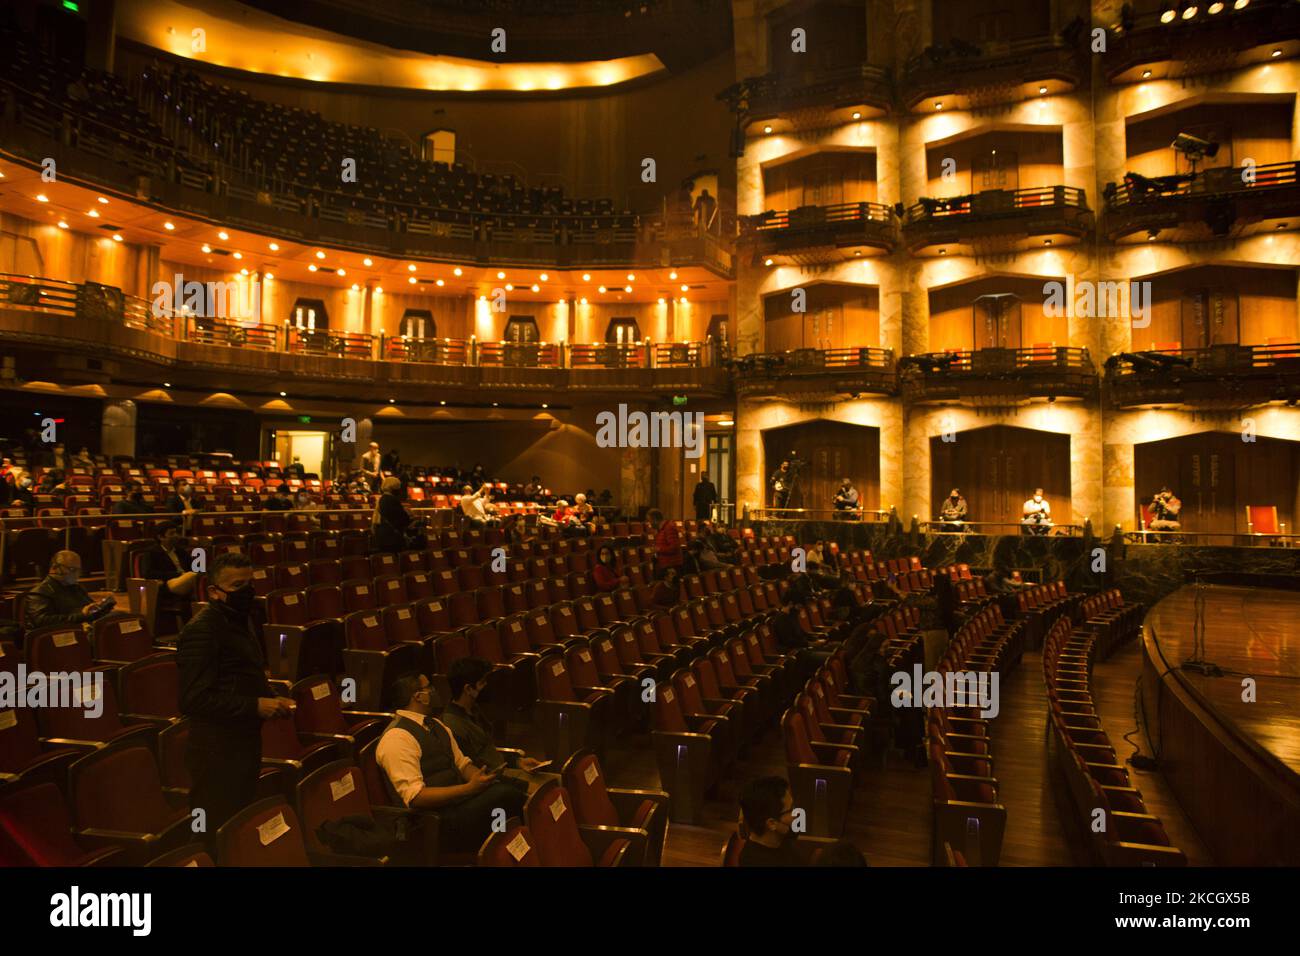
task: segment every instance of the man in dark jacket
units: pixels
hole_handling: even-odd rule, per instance
[[[185,626],[178,639],[179,704],[182,714],[190,719],[191,727],[186,759],[192,780],[190,808],[205,810],[207,834],[214,834],[223,823],[255,798],[261,763],[261,721],[292,716],[293,702],[274,694],[265,675],[263,650],[250,618],[254,599],[251,562],[244,554],[229,552],[216,556],[208,570],[208,605]]]
[[[448,679],[451,701],[443,710],[439,718],[454,736],[463,753],[473,761],[486,767],[489,771],[516,766],[529,775],[544,763],[526,755],[516,759],[514,754],[503,754],[497,749],[491,723],[479,708],[479,701],[485,698],[493,665],[485,659],[474,657],[465,657],[456,660],[449,666]],[[517,780],[527,788],[527,780],[507,775],[506,779]]]
[[[190,604],[196,589],[198,574],[192,570],[192,562],[190,552],[182,546],[182,522],[177,519],[166,523],[158,531],[158,546],[144,553],[141,570],[144,578],[162,582],[159,592],[159,612],[172,616],[171,627],[176,627],[175,619],[186,620],[190,614]],[[164,633],[174,633],[169,629]]]
[[[697,521],[706,521],[710,519],[712,506],[719,500],[718,490],[709,478],[707,474],[702,472],[699,481],[693,490],[693,501]]]
[[[128,485],[126,497],[114,503],[111,514],[116,515],[128,515],[151,514],[153,510],[152,506],[144,500],[143,486],[138,480],[132,480]]]
[[[112,610],[114,603],[111,598],[95,603],[88,592],[78,583],[83,563],[75,551],[63,550],[54,555],[46,578],[25,595],[24,624],[27,631],[48,627],[73,626],[95,621]]]

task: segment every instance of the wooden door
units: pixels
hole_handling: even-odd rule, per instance
[[[1040,486],[1051,506],[1053,521],[1057,524],[1072,523],[1070,471],[1070,436],[1000,425],[956,433],[954,442],[944,442],[940,435],[931,439],[932,478],[931,506],[936,518],[939,504],[955,486],[967,500],[969,519],[974,522],[1020,522],[1022,504]],[[994,529],[994,533],[1006,533],[1012,529]]]
[[[795,451],[806,464],[799,478],[789,506],[825,511],[832,508],[832,501],[842,478],[849,477],[858,491],[862,507],[873,510],[880,507],[879,477],[880,433],[878,428],[827,421],[814,421],[764,432],[765,469],[764,482],[777,467]],[[765,490],[765,502],[771,504],[770,490]]]

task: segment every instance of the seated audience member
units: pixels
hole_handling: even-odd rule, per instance
[[[683,585],[679,566],[669,566],[662,571],[653,592],[653,602],[656,606],[668,608],[673,607],[680,603],[683,598]]]
[[[142,577],[163,582],[159,592],[159,610],[173,614],[183,619],[188,619],[190,611],[190,602],[194,595],[199,575],[192,570],[192,559],[188,551],[181,547],[183,535],[181,521],[175,520],[163,525],[158,531],[158,545],[146,552],[142,560]]]
[[[77,454],[72,458],[72,463],[73,467],[88,468],[94,467],[94,461],[87,447],[83,446]]]
[[[43,495],[64,496],[69,493],[64,470],[56,468],[47,471],[42,475],[35,493]]]
[[[792,827],[794,816],[793,798],[787,781],[777,775],[754,780],[745,785],[740,796],[741,817],[748,833],[739,858],[740,867],[785,867],[804,866],[804,861],[797,849]]]
[[[1052,525],[1050,506],[1044,496],[1042,488],[1037,488],[1031,498],[1026,500],[1022,508],[1022,533],[1033,535],[1047,535]]]
[[[967,503],[957,487],[950,491],[950,496],[941,503],[939,517],[945,526],[941,530],[956,531],[965,530],[965,520],[968,512]]]
[[[452,733],[462,752],[474,762],[494,772],[505,768],[509,770],[517,767],[524,775],[505,774],[506,781],[529,787],[527,776],[547,763],[527,756],[518,757],[513,753],[504,756],[496,747],[493,729],[490,722],[480,709],[479,704],[487,702],[488,678],[494,666],[483,658],[465,657],[452,662],[448,671],[448,679],[452,700],[439,715],[439,719]]]
[[[407,548],[409,537],[418,530],[419,524],[409,513],[401,500],[402,484],[396,476],[387,476],[381,482],[381,492],[372,519],[372,534],[374,550],[395,554]]]
[[[815,856],[814,865],[820,867],[868,867],[867,860],[860,850],[851,843],[842,839],[821,849]]]
[[[654,536],[654,543],[656,554],[656,567],[659,571],[671,566],[680,567],[685,561],[679,532],[675,521],[665,520],[662,512],[657,509],[651,509],[647,514],[647,521]]]
[[[137,515],[153,513],[153,508],[145,499],[143,485],[137,480],[131,480],[127,486],[127,493],[124,498],[114,503],[111,511],[112,515]]]
[[[392,693],[397,707],[395,717],[381,737],[375,756],[384,776],[384,783],[394,803],[415,810],[436,810],[440,815],[442,848],[466,853],[476,850],[490,833],[498,810],[504,810],[506,818],[521,815],[526,797],[525,791],[500,779],[500,771],[492,772],[476,765],[461,750],[448,726],[431,716],[435,708],[431,684],[424,674],[405,674],[394,682]]]
[[[573,518],[588,535],[596,533],[597,516],[594,508],[590,503],[586,494],[580,493],[575,496],[575,503],[571,513]]]
[[[194,494],[193,485],[188,479],[182,478],[177,483],[173,493],[166,502],[165,511],[181,514],[186,521],[202,508],[203,503],[201,497]]]
[[[541,497],[544,493],[544,489],[539,476],[534,475],[525,486],[523,493],[526,499],[531,500],[535,500]]]
[[[34,482],[31,474],[20,468],[15,467],[13,474],[13,489],[8,503],[10,507],[22,508],[31,513],[34,507]]]
[[[720,560],[730,563],[735,563],[739,548],[737,542],[729,535],[717,528],[710,522],[706,522],[700,524],[699,532],[708,542]]]
[[[490,485],[484,481],[476,492],[468,483],[462,487],[462,493],[460,499],[460,507],[471,528],[478,530],[499,525],[501,519],[490,513],[487,507],[490,501]]]
[[[287,484],[281,484],[274,490],[273,494],[264,501],[262,506],[264,510],[273,511],[287,511],[291,509],[292,503],[289,493],[289,488]]]
[[[48,469],[53,470],[65,471],[70,465],[70,460],[63,442],[57,442],[51,451],[41,456],[43,466]]]
[[[47,576],[25,595],[24,626],[29,631],[47,627],[78,625],[96,621],[111,611],[115,603],[111,597],[96,602],[79,582],[82,565],[79,555],[75,551],[61,550],[54,555]]]
[[[567,537],[576,537],[586,532],[580,520],[570,507],[568,501],[560,498],[556,503],[556,507],[551,517],[553,524]]]
[[[702,571],[724,569],[730,566],[721,560],[707,539],[702,537],[696,537],[689,542],[687,549],[688,553],[687,562],[693,565],[693,572],[698,573]]]
[[[627,579],[623,574],[621,566],[613,549],[608,545],[602,545],[598,550],[595,563],[592,568],[592,577],[597,590],[608,592],[613,591],[627,583]]]
[[[853,487],[851,479],[844,477],[832,500],[836,518],[846,518],[855,517],[858,511],[860,498],[857,489]]]

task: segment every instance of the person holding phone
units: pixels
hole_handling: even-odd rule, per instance
[[[488,660],[475,657],[464,657],[453,662],[448,669],[448,679],[452,700],[440,714],[441,722],[451,731],[462,751],[473,761],[492,771],[502,770],[506,781],[531,789],[529,776],[546,766],[546,762],[511,751],[505,754],[496,748],[492,724],[479,707],[488,697],[488,677],[494,667]],[[524,773],[512,773],[516,768]]]
[[[398,677],[391,687],[396,716],[381,736],[375,757],[384,774],[384,784],[394,805],[416,810],[435,810],[439,811],[441,846],[452,851],[475,851],[492,830],[495,811],[504,810],[506,818],[522,815],[526,791],[501,780],[501,769],[491,770],[477,765],[461,749],[448,726],[432,716],[435,709],[434,691],[427,675],[411,673]]]
[[[25,595],[24,624],[28,631],[46,627],[82,625],[99,619],[112,610],[116,602],[110,595],[96,602],[79,582],[82,566],[81,558],[75,551],[61,550],[54,555],[47,576]]]

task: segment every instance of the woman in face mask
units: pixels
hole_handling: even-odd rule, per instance
[[[592,572],[593,581],[599,591],[613,591],[627,583],[613,549],[607,545],[603,545],[598,551],[596,563],[593,567]]]

